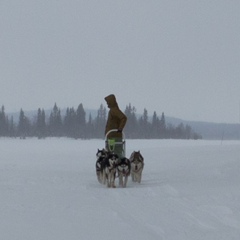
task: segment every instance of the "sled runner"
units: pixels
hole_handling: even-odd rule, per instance
[[[112,132],[117,132],[118,130],[119,129],[114,129],[109,131],[108,131],[105,136],[105,145],[106,149],[119,155],[121,156],[119,157],[125,157],[126,153],[126,149],[125,145],[126,141],[125,140],[125,135],[123,131],[122,134],[122,139],[120,139],[108,138],[108,135]]]

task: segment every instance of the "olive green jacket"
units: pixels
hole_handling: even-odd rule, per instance
[[[106,97],[105,98],[106,101],[110,110],[109,109],[108,117],[105,130],[105,134],[109,131],[113,129],[123,130],[124,127],[127,121],[127,118],[125,114],[119,109],[115,96],[112,94]],[[122,138],[122,133],[120,132],[113,132],[107,135],[108,138]]]

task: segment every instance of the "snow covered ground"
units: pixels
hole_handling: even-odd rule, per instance
[[[93,240],[97,239],[112,240],[162,240],[240,240],[240,141],[223,141],[143,140],[127,140],[127,157],[134,150],[140,150],[145,159],[145,166],[141,184],[129,182],[127,188],[108,189],[97,182],[95,171],[96,151],[104,146],[104,140],[47,139],[43,140],[33,139],[16,139],[0,138],[0,231],[1,239],[8,240]]]

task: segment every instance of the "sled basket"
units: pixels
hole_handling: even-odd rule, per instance
[[[111,150],[109,151],[114,152],[116,148],[120,147],[122,150],[122,157],[125,157],[126,156],[125,135],[123,131],[122,133],[122,137],[121,141],[116,141],[116,139],[108,138],[108,135],[112,132],[117,132],[118,130],[119,129],[114,129],[109,131],[108,131],[105,136],[105,145],[106,149]]]

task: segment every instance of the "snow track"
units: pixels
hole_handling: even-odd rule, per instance
[[[103,239],[108,240],[112,239],[165,240],[219,240],[224,239],[239,240],[240,234],[240,194],[239,190],[240,174],[240,141],[207,141],[149,140],[127,140],[127,157],[134,150],[140,150],[145,159],[142,184],[133,183],[129,177],[127,188],[110,189],[98,183],[95,171],[95,152],[104,145],[103,140],[90,140],[86,141],[66,139],[47,139],[43,140],[31,139],[22,140],[0,138],[0,157],[0,230],[2,239],[13,240],[75,240],[83,239],[88,240]]]

